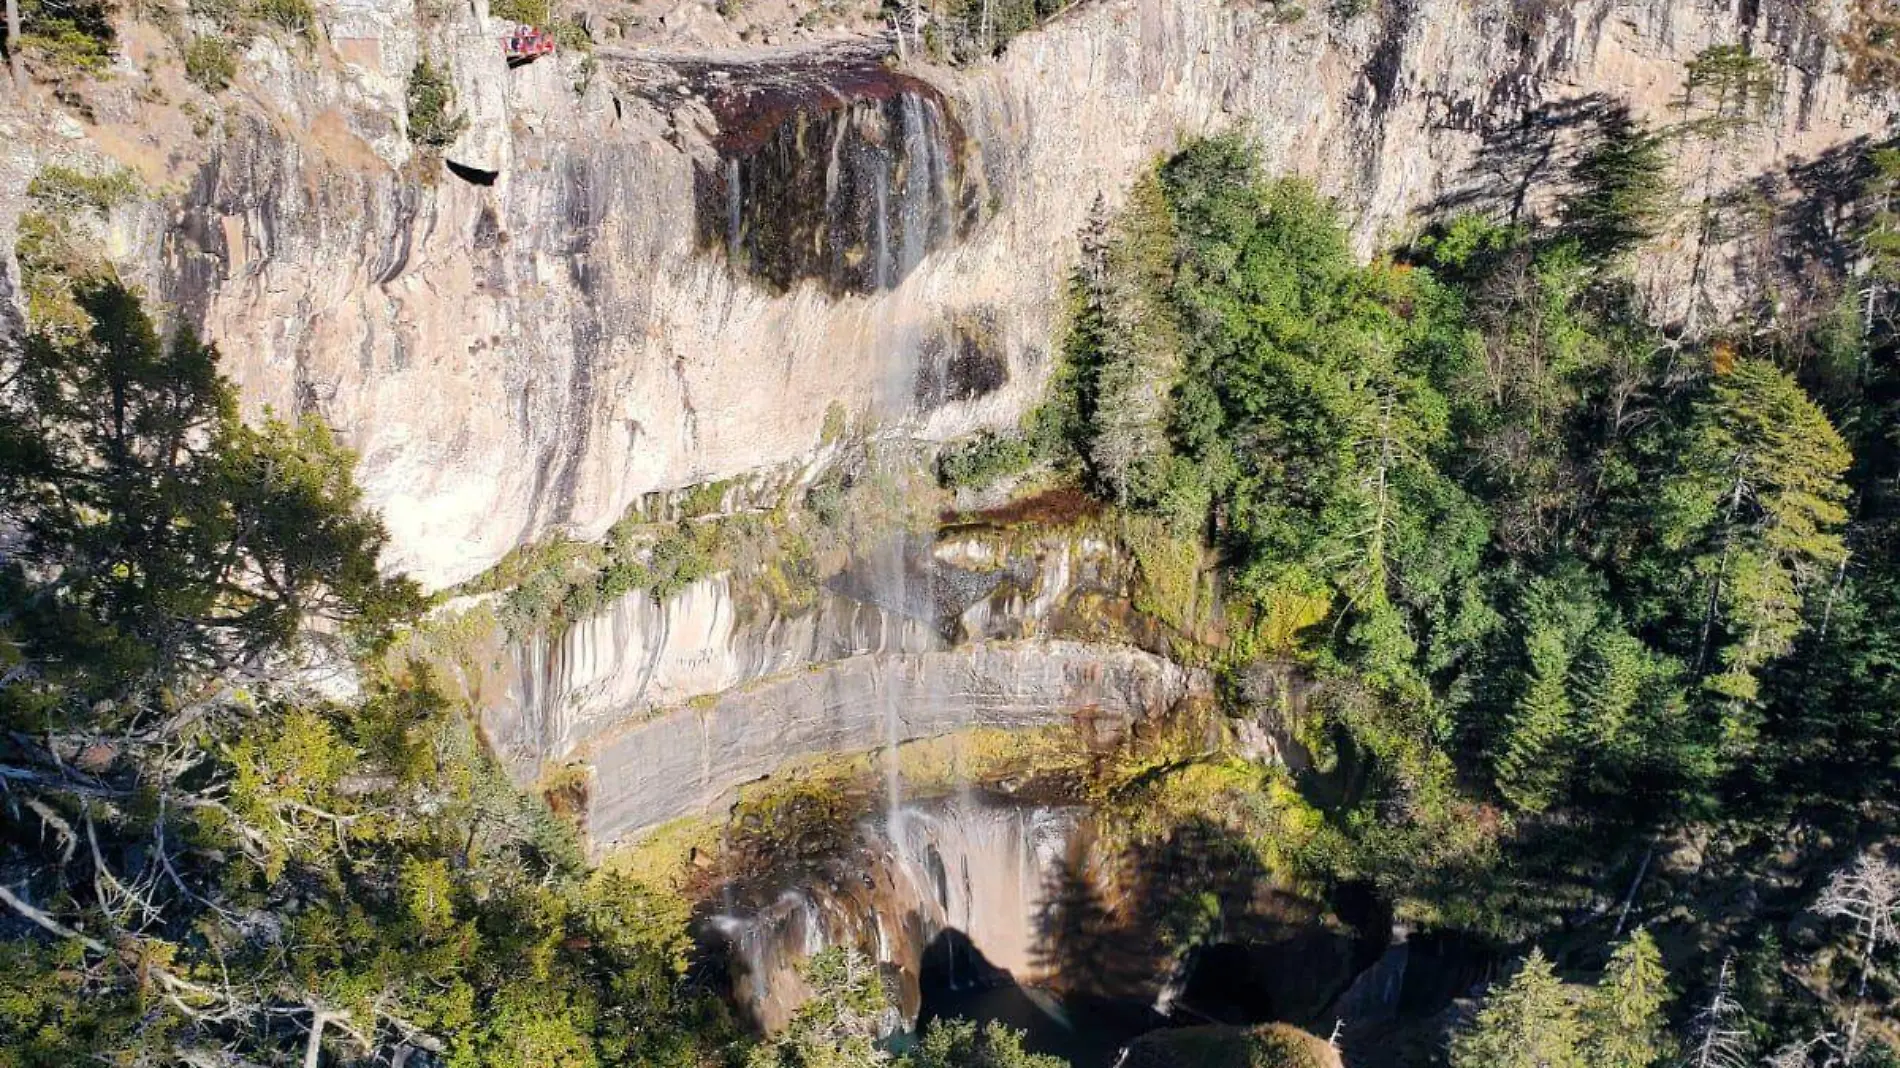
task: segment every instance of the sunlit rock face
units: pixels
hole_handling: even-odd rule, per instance
[[[592,746],[593,785],[586,824],[594,842],[602,847],[672,819],[713,809],[740,785],[762,778],[788,761],[819,754],[850,751],[944,735],[968,728],[1021,729],[1071,724],[1098,743],[1113,743],[1138,721],[1163,714],[1187,697],[1207,691],[1206,676],[1140,650],[1054,641],[984,644],[915,655],[852,657],[814,671],[773,679],[722,695],[705,705],[678,709],[646,721],[621,726]]]
[[[1671,233],[1639,260],[1646,290],[1667,316],[1706,298],[1705,320],[1747,303],[1732,266],[1745,260],[1818,271],[1850,254],[1830,243],[1827,182],[1857,138],[1883,136],[1892,101],[1851,93],[1832,45],[1844,5],[1714,0],[1403,0],[1342,20],[1311,4],[1305,19],[1282,25],[1268,6],[1204,0],[1103,0],[1080,5],[972,68],[867,64],[865,39],[702,57],[603,48],[590,71],[573,55],[507,70],[476,5],[453,5],[426,35],[403,0],[319,2],[324,44],[305,57],[260,38],[223,119],[205,134],[128,72],[89,125],[7,117],[0,235],[11,234],[26,176],[46,160],[118,158],[141,171],[156,199],[115,215],[114,254],[168,306],[216,341],[249,409],[321,413],[362,455],[361,479],[394,536],[389,562],[439,587],[480,571],[517,545],[557,530],[597,537],[643,493],[822,457],[828,410],[889,433],[937,439],[1012,422],[1041,395],[1082,233],[1099,203],[1113,209],[1135,175],[1190,136],[1232,130],[1257,140],[1271,169],[1308,176],[1337,198],[1363,252],[1412,231],[1421,217],[1470,208],[1521,218],[1555,213],[1577,145],[1618,106],[1660,126],[1678,121],[1684,64],[1707,46],[1743,42],[1778,65],[1781,91],[1740,138],[1677,144],[1678,184],[1752,189],[1774,202],[1817,206],[1723,244],[1690,286],[1691,239]],[[414,156],[405,135],[404,80],[425,50],[449,66],[469,124],[447,155],[483,186]]]
[[[1184,670],[1125,643],[1164,648],[1159,635],[1144,632],[1130,605],[1133,563],[1104,539],[1059,533],[1009,538],[975,535],[894,542],[830,580],[808,607],[788,611],[747,598],[728,574],[710,576],[661,601],[637,590],[553,635],[530,635],[496,652],[506,682],[475,697],[485,736],[518,783],[531,784],[549,768],[580,761],[594,767],[596,820],[588,828],[601,844],[716,799],[737,782],[770,771],[775,745],[783,758],[826,750],[867,748],[883,740],[885,706],[900,703],[896,724],[911,739],[976,725],[1039,727],[1090,709],[1107,709],[1106,725],[1157,713],[1207,686],[1204,673]],[[651,785],[645,754],[683,765]]]
[[[1283,875],[1262,869],[1256,853],[1214,825],[1189,820],[1159,839],[1118,846],[1102,815],[1080,805],[1039,803],[974,787],[948,798],[921,800],[872,816],[834,854],[752,874],[709,904],[705,933],[724,952],[734,1000],[765,1030],[782,1026],[809,993],[798,969],[814,954],[831,947],[849,948],[881,964],[895,991],[902,1022],[913,1023],[927,986],[940,994],[1008,984],[1039,988],[1031,1000],[1059,995],[1112,1001],[1138,1032],[1170,1012],[1176,1022],[1282,1020],[1309,1027],[1329,1027],[1342,1007],[1358,1004],[1354,978],[1378,959],[1387,931],[1353,930],[1324,904],[1289,890]],[[1188,910],[1218,901],[1219,936],[1185,947],[1178,926]]]
[[[765,1031],[782,1027],[809,992],[797,973],[806,959],[829,947],[850,947],[883,965],[895,988],[902,1020],[913,1022],[919,1009],[919,976],[929,955],[951,983],[1036,982],[1052,979],[1059,955],[1047,933],[1071,887],[1084,844],[1078,833],[1083,814],[1073,809],[1003,804],[969,799],[905,806],[895,818],[864,826],[860,844],[819,876],[757,905],[743,906],[713,916],[709,927],[727,951],[734,999]]]

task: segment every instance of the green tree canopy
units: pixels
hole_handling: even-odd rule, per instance
[[[1549,961],[1535,948],[1508,982],[1488,992],[1484,1004],[1473,1023],[1454,1038],[1451,1051],[1451,1068],[1583,1068],[1587,1063],[1581,1051],[1584,1029],[1575,995],[1557,978]]]

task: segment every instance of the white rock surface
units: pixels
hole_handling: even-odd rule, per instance
[[[324,53],[260,56],[228,101],[220,132],[193,139],[160,122],[105,119],[87,130],[87,149],[174,176],[165,204],[117,217],[130,271],[218,342],[250,410],[317,411],[362,454],[361,481],[394,535],[390,563],[438,587],[478,573],[516,545],[556,530],[597,537],[642,493],[794,462],[817,452],[828,408],[875,415],[885,431],[939,438],[1012,420],[1036,398],[1046,374],[1081,229],[1099,195],[1113,205],[1139,170],[1192,135],[1233,128],[1259,140],[1273,169],[1308,175],[1341,200],[1366,251],[1413,228],[1421,210],[1459,205],[1534,212],[1551,197],[1555,168],[1539,171],[1503,149],[1587,100],[1622,101],[1651,122],[1671,122],[1685,62],[1706,46],[1744,41],[1779,64],[1784,90],[1759,130],[1714,158],[1685,149],[1683,171],[1730,183],[1775,174],[1887,128],[1892,100],[1851,96],[1830,42],[1839,12],[1793,0],[1593,0],[1529,6],[1509,0],[1394,0],[1342,25],[1315,8],[1296,25],[1278,25],[1261,5],[1205,0],[1098,0],[1014,41],[998,62],[964,71],[925,70],[974,139],[989,215],[960,245],[933,253],[893,291],[836,298],[809,284],[778,295],[734,274],[695,238],[695,153],[703,153],[705,106],[667,81],[694,59],[603,51],[592,74],[571,54],[507,71],[480,11],[456,3],[442,24],[419,36],[412,0],[323,0]],[[418,164],[402,139],[406,72],[421,52],[450,57],[471,126],[449,155],[501,175],[484,188]],[[923,344],[950,316],[989,314],[1011,375],[998,391],[918,412],[913,396]],[[1664,309],[1684,306],[1687,254],[1678,234],[1644,257],[1649,288]],[[35,124],[29,163],[69,151],[51,120]],[[1762,251],[1736,247],[1715,263],[1713,299],[1732,305],[1724,259]],[[0,192],[0,235],[11,234],[20,196]]]

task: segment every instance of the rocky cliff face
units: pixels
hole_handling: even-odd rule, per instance
[[[1799,195],[1804,165],[1886,128],[1890,102],[1852,96],[1829,43],[1843,6],[1775,0],[1390,0],[1351,20],[1314,12],[1285,24],[1277,6],[1204,0],[1091,0],[1013,42],[997,61],[965,69],[886,65],[887,40],[860,38],[705,54],[609,47],[508,70],[481,2],[420,11],[405,0],[322,0],[322,40],[299,47],[257,38],[233,94],[209,102],[169,71],[164,41],[132,35],[118,77],[89,96],[90,124],[54,108],[4,116],[8,186],[0,228],[10,234],[25,177],[44,162],[122,160],[145,175],[155,199],[115,214],[115,251],[165,302],[217,339],[250,407],[322,413],[362,452],[362,478],[395,535],[394,563],[439,586],[479,572],[512,547],[557,529],[596,537],[644,492],[820,457],[838,424],[935,439],[1010,420],[1033,402],[1046,375],[1080,235],[1099,197],[1113,204],[1138,169],[1191,134],[1235,128],[1258,139],[1280,170],[1309,175],[1343,202],[1365,250],[1408,231],[1422,213],[1468,206],[1531,215],[1560,195],[1567,145],[1618,105],[1656,122],[1672,122],[1685,62],[1709,45],[1743,43],[1776,62],[1781,91],[1756,128],[1732,143],[1682,149],[1683,176],[1724,186],[1760,177],[1769,198]],[[405,136],[404,81],[419,54],[448,63],[468,125],[442,165],[415,157]],[[1645,260],[1651,287],[1666,310],[1689,299],[1687,237],[1669,237]],[[1697,272],[1718,303],[1742,301],[1722,267],[1751,249],[1733,245]],[[171,99],[213,118],[201,136]]]
[[[1074,723],[1098,742],[1112,742],[1135,723],[1210,690],[1208,675],[1131,646],[1098,642],[1127,615],[1131,565],[1102,540],[1053,534],[1013,547],[975,536],[909,546],[899,567],[873,562],[839,575],[809,609],[745,611],[728,574],[705,579],[660,602],[639,591],[556,636],[535,636],[502,651],[508,681],[479,702],[484,733],[517,780],[526,785],[556,766],[582,766],[589,773],[587,830],[602,847],[669,820],[710,809],[740,786],[800,757],[865,749],[976,728],[1018,729]]]
[[[1020,983],[1048,979],[1053,956],[1046,931],[1066,886],[1071,892],[1085,847],[1076,830],[1084,814],[1070,809],[1001,804],[970,799],[908,806],[880,823],[862,825],[853,848],[830,861],[831,877],[784,890],[763,903],[740,906],[714,917],[711,926],[731,956],[731,979],[736,1002],[766,1031],[782,1028],[808,992],[797,971],[810,956],[834,945],[854,948],[884,966],[896,989],[898,1010],[907,1025],[915,1023],[920,1003],[920,978],[924,968],[939,968],[950,986],[990,983],[1001,973]]]

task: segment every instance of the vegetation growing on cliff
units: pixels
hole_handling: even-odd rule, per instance
[[[1396,256],[1358,264],[1330,207],[1300,182],[1265,179],[1250,149],[1232,138],[1200,142],[1159,167],[1087,244],[1061,424],[1083,478],[1100,495],[1219,550],[1229,616],[1269,615],[1277,604],[1318,599],[1330,608],[1298,637],[1301,660],[1320,680],[1300,732],[1317,762],[1303,786],[1329,813],[1309,857],[1334,878],[1371,879],[1417,921],[1514,942],[1536,938],[1595,899],[1641,914],[1656,840],[1719,821],[1737,841],[1767,841],[1816,820],[1849,839],[1892,832],[1894,799],[1873,800],[1897,765],[1881,631],[1889,615],[1892,445],[1884,431],[1894,371],[1879,252],[1869,257],[1851,381],[1834,368],[1829,326],[1795,347],[1678,339],[1651,324],[1620,271],[1619,253],[1658,226],[1660,144],[1642,130],[1620,129],[1583,157],[1580,194],[1560,228],[1544,234],[1460,218]],[[1842,1028],[1843,995],[1817,975],[1819,997],[1767,995],[1750,1042],[1764,1050],[1806,1028]],[[1695,105],[1725,122],[1741,121],[1757,94],[1747,57],[1721,54],[1692,79]],[[1747,944],[1767,918],[1678,917],[1672,936]],[[1886,228],[1879,169],[1858,215],[1874,250]],[[1683,960],[1698,988],[1714,979],[1718,957],[1705,949]],[[1705,876],[1747,885],[1757,875],[1740,869]],[[1778,910],[1807,908],[1812,895],[1782,895]],[[1808,860],[1823,869],[1841,858],[1824,847]],[[1557,1038],[1579,1064],[1602,1060]],[[1821,968],[1827,957],[1805,955],[1791,969]],[[1655,1052],[1602,1062],[1652,1064]]]
[[[467,117],[457,109],[452,81],[447,70],[436,66],[425,56],[419,58],[410,75],[406,89],[408,136],[413,143],[426,148],[438,150],[446,148],[458,138],[467,125]]]
[[[413,585],[378,573],[383,528],[363,510],[348,455],[320,422],[243,424],[214,350],[181,329],[164,338],[138,296],[105,271],[68,274],[70,292],[0,363],[0,514],[7,516],[0,595],[0,1065],[427,1062],[494,1065],[702,1064],[730,1039],[721,1009],[685,985],[685,903],[620,877],[588,874],[568,829],[508,784],[463,717],[417,669],[376,670],[374,656],[420,607]],[[90,199],[96,182],[46,179],[40,197],[62,187]]]

